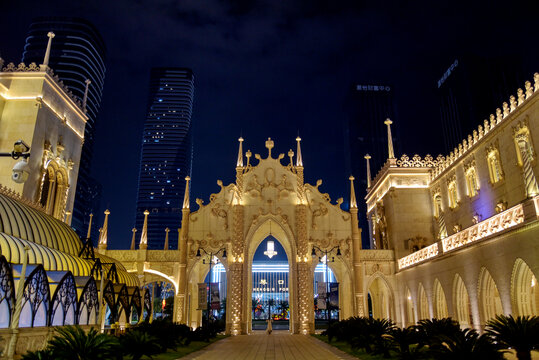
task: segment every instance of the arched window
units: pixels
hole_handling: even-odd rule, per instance
[[[429,316],[428,299],[425,290],[422,284],[420,282],[418,289],[418,310],[419,320],[425,319],[429,319],[431,317]]]
[[[46,273],[42,265],[38,265],[30,274],[27,278],[25,283],[23,295],[22,308],[19,323],[20,327],[46,326],[50,307],[50,294],[49,285]]]
[[[513,268],[511,296],[512,300],[513,310],[518,315],[522,316],[531,315],[529,316],[539,315],[539,295],[537,279],[527,264],[521,259],[517,259]]]
[[[469,197],[473,197],[477,195],[478,194],[479,186],[475,164],[474,165],[473,162],[469,165],[468,165],[465,171],[466,182],[467,188],[467,193]]]
[[[533,171],[532,162],[535,159],[535,155],[529,129],[526,125],[520,123],[514,130],[514,138],[516,149],[518,164],[522,167],[527,196],[531,197],[539,194],[539,187]]]
[[[490,319],[495,317],[496,315],[503,314],[503,310],[501,301],[499,293],[496,285],[492,277],[486,268],[482,268],[479,277],[479,282],[478,286],[479,292],[479,301],[482,312],[482,323],[486,323]]]
[[[14,283],[11,268],[5,257],[0,255],[0,314],[4,314],[0,318],[0,328],[6,328],[10,326],[12,312],[14,308],[15,302],[14,291]]]
[[[411,293],[409,289],[407,289],[406,294],[406,323],[407,325],[411,325],[415,324],[415,320],[413,307],[413,303]]]
[[[66,169],[60,166],[55,162],[51,160],[47,164],[42,177],[41,188],[39,199],[40,204],[45,208],[46,213],[58,219],[63,219],[69,187],[68,173]]]
[[[97,314],[99,309],[98,298],[98,293],[96,283],[93,277],[90,277],[88,281],[85,285],[80,296],[78,308],[79,310],[78,315],[79,317],[77,322],[81,325],[88,325],[97,323]]]
[[[51,310],[50,325],[53,326],[72,325],[76,324],[77,304],[77,297],[75,280],[71,272],[68,272],[59,282],[55,290],[51,303]]]
[[[503,172],[501,162],[500,154],[497,148],[493,147],[489,147],[487,151],[487,162],[489,171],[490,183],[495,184],[503,179]]]
[[[468,328],[472,327],[473,323],[470,300],[468,294],[465,284],[461,277],[457,274],[454,281],[453,288],[453,304],[455,317],[457,321],[458,321],[462,328]]]
[[[435,193],[433,197],[434,209],[434,216],[437,218],[439,218],[442,213],[442,198],[440,194],[439,193]]]
[[[434,283],[434,305],[436,318],[440,319],[449,317],[448,308],[444,291],[439,280],[437,278]]]
[[[456,179],[452,179],[452,180],[448,182],[448,193],[449,207],[452,208],[456,208],[458,204],[458,196],[457,192]]]

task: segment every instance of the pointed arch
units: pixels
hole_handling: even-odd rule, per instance
[[[83,289],[79,299],[78,308],[78,324],[83,325],[97,324],[97,315],[99,310],[97,286],[94,277],[89,277]]]
[[[539,291],[537,282],[537,278],[530,268],[523,259],[519,258],[514,262],[511,285],[511,298],[513,311],[520,316],[528,316],[539,315]]]
[[[416,322],[414,315],[414,311],[413,302],[411,294],[411,292],[408,287],[406,290],[406,305],[405,303],[406,309],[406,324],[407,326],[415,324]]]
[[[471,305],[467,289],[464,282],[459,274],[456,274],[454,279],[453,286],[453,311],[456,319],[463,328],[471,328],[473,324]]]
[[[481,312],[482,322],[485,323],[492,318],[499,314],[503,314],[503,310],[500,296],[496,285],[488,270],[483,266],[480,271],[478,286],[478,295]]]
[[[369,312],[369,316],[373,318],[386,319],[392,318],[392,310],[393,298],[391,289],[387,281],[382,274],[379,273],[374,276],[368,287],[368,297],[370,296]]]
[[[50,290],[46,272],[41,264],[34,268],[34,269],[26,279],[24,287],[21,313],[19,323],[20,327],[46,326],[48,322],[47,320],[49,315],[50,303]]]
[[[0,328],[6,328],[10,326],[12,313],[14,308],[15,302],[15,290],[14,286],[13,275],[11,267],[4,256],[0,255],[0,313],[5,315],[0,318]]]
[[[426,319],[430,319],[429,312],[428,299],[426,293],[426,292],[422,283],[419,283],[418,290],[418,318],[419,320]]]
[[[73,325],[77,323],[77,317],[78,309],[76,285],[74,276],[71,272],[67,272],[57,285],[51,300],[51,309],[49,321],[49,325],[52,326]]]
[[[435,313],[436,318],[440,319],[449,317],[449,315],[447,303],[445,293],[439,280],[435,278],[434,285],[434,301],[433,301]]]

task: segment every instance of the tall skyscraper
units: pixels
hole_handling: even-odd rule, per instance
[[[23,62],[27,63],[34,62],[38,64],[42,64],[48,40],[47,33],[51,31],[55,34],[52,43],[49,65],[54,72],[82,103],[86,87],[86,79],[90,80],[86,105],[88,120],[85,127],[85,134],[80,163],[77,187],[71,225],[81,235],[85,236],[87,229],[90,213],[99,214],[100,184],[90,176],[95,133],[95,126],[101,102],[105,75],[105,62],[106,50],[104,42],[97,29],[88,21],[80,18],[62,17],[40,17],[33,20],[27,36],[23,56]],[[94,224],[99,220],[97,215],[94,219]],[[98,231],[92,233],[97,237]]]
[[[372,169],[380,169],[388,158],[387,129],[383,122],[388,118],[394,119],[395,112],[391,87],[387,85],[355,84],[349,89],[345,104],[345,148],[349,150],[345,152],[346,156],[347,172],[356,178],[355,185],[358,198],[362,198],[366,194],[367,184],[366,163],[364,157],[367,153],[371,155],[370,164]],[[360,227],[367,230],[366,211],[366,206],[364,202],[358,201]],[[368,240],[363,245],[368,248]],[[398,145],[394,138],[394,146]],[[396,135],[395,128],[393,134]]]
[[[192,70],[185,68],[152,68],[151,73],[147,116],[144,126],[139,177],[136,219],[136,226],[140,235],[144,221],[144,211],[149,210],[148,223],[148,249],[163,249],[165,240],[165,229],[170,228],[169,248],[177,248],[177,230],[180,225],[182,207],[185,185],[185,177],[191,175],[192,146],[191,139],[191,119],[194,94],[194,76]]]
[[[476,124],[489,117],[504,102],[509,102],[509,91],[522,86],[525,80],[526,74],[520,58],[511,54],[511,56],[498,56],[486,59],[482,57],[469,55],[456,57],[437,81],[437,88],[440,101],[440,114],[444,144],[444,152],[449,153],[458,144],[476,129]]]

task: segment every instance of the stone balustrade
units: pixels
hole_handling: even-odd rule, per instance
[[[434,257],[438,255],[439,251],[439,246],[437,242],[411,254],[402,258],[398,259],[398,266],[399,270],[400,270],[409,266],[414,265],[426,260]]]

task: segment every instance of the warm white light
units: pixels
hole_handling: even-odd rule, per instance
[[[267,242],[267,249],[264,253],[264,255],[268,256],[270,259],[275,255],[277,255],[277,253],[274,248],[274,241],[271,241],[271,240]]]
[[[534,287],[536,282],[535,283],[535,279],[533,276],[531,282],[531,287]]]

